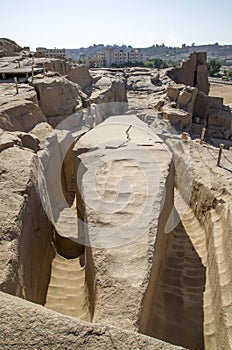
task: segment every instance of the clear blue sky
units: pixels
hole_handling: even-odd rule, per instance
[[[179,46],[184,43],[190,44],[194,42],[198,44],[209,43],[232,44],[232,0],[222,0],[218,1],[212,0],[142,0],[138,1],[126,0],[89,0],[85,1],[71,0],[42,0],[36,1],[30,0],[1,0],[0,37],[5,37],[13,39],[22,46],[29,46],[33,49],[38,46],[66,48],[77,48],[99,43],[110,44],[125,44],[137,47],[144,47],[163,43],[169,46]]]

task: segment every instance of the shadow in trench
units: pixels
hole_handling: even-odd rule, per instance
[[[203,308],[203,295],[205,288],[205,267],[202,265],[201,260],[193,246],[182,223],[181,222],[169,236],[166,249],[163,254],[162,265],[155,278],[151,278],[157,282],[152,285],[151,279],[144,298],[140,327],[140,332],[177,345],[183,346],[189,349],[194,350],[204,349],[203,322],[204,321]]]

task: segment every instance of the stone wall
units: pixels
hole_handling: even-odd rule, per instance
[[[207,67],[206,61],[207,63],[206,53],[202,52],[203,53],[199,53],[193,52],[186,61],[182,63],[181,67],[172,69],[168,71],[168,76],[177,83],[183,83],[183,84],[198,88],[198,90],[202,91],[207,94],[209,93],[209,87]]]

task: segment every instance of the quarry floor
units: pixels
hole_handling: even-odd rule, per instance
[[[227,84],[211,83],[210,84],[210,96],[219,97],[223,97],[224,99],[224,103],[227,104],[232,104],[232,85]]]

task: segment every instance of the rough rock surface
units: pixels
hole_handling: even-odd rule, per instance
[[[0,280],[0,290],[42,304],[45,302],[46,292],[50,271],[50,265],[53,255],[53,248],[51,244],[52,236],[52,227],[47,218],[43,210],[38,193],[37,174],[37,158],[34,152],[19,145],[18,146],[17,136],[13,147],[4,148],[0,155],[0,166],[1,170],[0,183],[1,228],[0,237],[0,251],[1,249],[0,262],[1,273]]]
[[[194,87],[196,87],[201,91],[207,94],[209,93],[209,89],[208,74],[206,61],[206,53],[202,52],[200,53],[193,52],[189,57],[187,61],[183,62],[181,67],[172,69],[171,68],[168,72],[169,77],[177,83],[180,83]]]
[[[79,85],[83,91],[89,94],[91,93],[92,79],[88,67],[82,64],[74,64],[61,59],[51,58],[35,58],[35,62],[34,60],[36,66],[43,67],[47,70],[52,72],[56,72],[64,76],[67,76],[68,79],[73,82]]]
[[[4,38],[0,38],[0,57],[3,57],[18,56],[19,54],[22,49],[20,46],[13,41],[9,39]]]
[[[231,324],[230,320],[232,312],[231,283],[231,257],[229,252],[231,249],[231,229],[232,225],[231,210],[231,201],[232,185],[230,173],[227,169],[231,169],[232,159],[231,152],[225,151],[221,163],[221,167],[216,167],[218,152],[215,148],[205,144],[203,146],[190,141],[188,146],[191,157],[192,179],[193,177],[191,198],[189,205],[200,225],[200,230],[194,230],[194,224],[189,227],[192,229],[187,231],[203,263],[206,267],[206,277],[204,297],[204,327],[205,349],[216,349],[220,348],[231,349]],[[181,195],[185,196],[184,188]],[[183,170],[185,166],[183,161],[182,166]]]
[[[40,122],[45,122],[46,118],[45,116],[39,107],[36,93],[34,88],[27,86],[29,85],[21,84],[19,87],[19,92],[17,95],[14,84],[1,84],[0,87],[1,100],[0,101],[0,128],[11,131],[30,131],[34,126]]]
[[[138,113],[145,113],[143,112],[149,109],[152,110],[157,103],[163,98],[165,97],[166,93],[167,84],[171,82],[167,75],[160,72],[159,82],[152,83],[152,77],[159,72],[156,70],[141,68],[132,68],[126,70],[127,83],[128,95],[129,109],[132,114],[135,110]]]
[[[88,67],[84,65],[78,65],[76,66],[69,66],[67,70],[67,78],[73,82],[78,84],[84,92],[88,93],[89,94],[91,93],[92,79]]]
[[[178,129],[182,130],[190,125],[191,125],[192,117],[189,113],[181,110],[170,107],[164,107],[163,106],[162,111],[163,118],[170,121],[172,125],[176,126]]]
[[[41,149],[45,147],[46,141],[47,139],[51,134],[53,130],[52,126],[46,122],[43,122],[38,124],[30,131],[30,134],[34,135],[38,138],[40,145],[40,147]]]
[[[168,287],[172,295],[169,301],[173,298],[173,306],[179,304],[178,312],[180,324],[183,319],[186,326],[188,322],[186,316],[191,310],[191,303],[188,311],[188,300],[194,301],[194,315],[191,322],[197,321],[196,316],[200,306],[197,302],[201,293],[201,303],[202,315],[198,314],[198,322],[202,322],[204,333],[204,343],[205,349],[216,349],[220,348],[231,349],[231,327],[230,320],[232,300],[231,295],[231,278],[230,273],[231,259],[229,254],[231,243],[231,199],[232,187],[231,175],[232,153],[224,150],[220,167],[216,167],[218,156],[218,150],[205,143],[201,144],[195,141],[184,141],[184,151],[175,146],[176,141],[174,137],[170,138],[166,137],[166,141],[170,148],[175,150],[174,154],[177,176],[178,189],[182,203],[182,224],[193,246],[192,250],[187,249],[186,244],[182,252],[184,240],[178,233],[179,237],[174,243],[173,247],[168,249],[164,261],[164,272],[169,267],[170,271],[165,277],[161,275],[161,288],[157,290],[159,294],[164,292]],[[164,310],[159,305],[160,320],[156,319],[154,323],[149,319],[150,329],[149,334],[171,342],[170,333],[161,335],[163,331],[162,323],[171,321],[170,330],[174,323],[170,320],[170,314],[167,314],[165,321]],[[187,269],[191,267],[191,274],[186,270],[183,276],[187,290],[183,289],[181,271],[185,265]],[[152,324],[160,324],[161,321],[161,327],[159,333],[152,331]],[[182,297],[186,308],[185,315],[181,316],[181,301]],[[201,263],[192,275],[194,266],[200,258]],[[159,132],[165,135],[165,124]],[[189,292],[193,293],[190,300],[188,296]],[[172,249],[179,250],[172,255]],[[188,347],[194,350],[194,343]],[[156,122],[151,127],[157,129]],[[191,334],[186,338],[191,340]],[[175,268],[179,270],[175,275]],[[186,154],[189,159],[186,163]],[[189,253],[193,254],[191,259]],[[183,333],[187,334],[187,330]]]
[[[71,115],[73,113],[82,106],[82,104],[78,85],[69,81],[65,77],[57,76],[50,77],[46,76],[36,76],[31,84],[35,89],[37,93],[40,107],[46,117],[63,116]]]
[[[223,105],[223,99],[207,96],[208,83],[205,70],[205,54],[193,54],[181,68],[171,70],[175,81],[170,78],[170,71],[143,68],[92,70],[90,79],[87,71],[76,75],[78,69],[61,60],[35,59],[35,64],[53,71],[45,77],[33,77],[41,89],[19,84],[19,95],[15,95],[14,84],[1,84],[0,126],[11,131],[0,130],[0,203],[1,209],[0,256],[0,290],[46,306],[56,311],[101,323],[91,325],[32,304],[0,292],[1,326],[0,347],[4,349],[63,348],[177,349],[165,341],[193,350],[204,348],[208,350],[231,349],[232,340],[231,329],[232,302],[231,293],[231,233],[232,151],[223,151],[220,168],[216,166],[218,150],[199,140],[191,141],[188,135],[183,142],[171,124],[181,131],[191,128],[192,134],[199,135],[205,125],[207,139],[218,145],[223,142],[229,147],[232,140],[231,111]],[[88,102],[80,87],[54,72],[66,75],[72,66],[74,79],[83,79],[83,89],[92,94],[90,101],[102,106],[106,103],[129,102],[128,114],[123,117],[111,118],[91,131],[83,127],[85,121],[91,129],[111,113],[116,114],[120,112],[118,108],[102,110],[93,104],[89,111],[75,115],[54,136],[39,106],[37,96],[55,125],[67,115]],[[54,227],[49,222],[42,207],[38,192],[38,155],[42,161],[41,168],[50,170],[50,182],[40,178],[40,187],[45,209],[53,211]],[[174,198],[180,221],[169,235],[163,235],[173,204]],[[0,67],[7,67],[8,63],[15,68],[16,57],[0,59]],[[75,138],[80,138],[76,146],[76,169],[73,163],[72,147]],[[152,125],[150,129],[130,114],[136,113],[139,118]],[[163,341],[142,336],[121,328],[140,332]],[[20,60],[22,66],[32,65],[31,59]],[[168,148],[172,151],[176,174],[174,178],[173,164]],[[161,199],[166,189],[167,193],[164,204]],[[97,123],[93,117],[102,112]],[[48,194],[53,196],[54,203],[49,202]],[[76,131],[71,138],[70,126]],[[149,207],[143,213],[142,208],[148,203]],[[185,210],[178,207],[178,198]],[[174,179],[177,187],[173,196]],[[82,222],[76,221],[77,212]],[[46,148],[48,137],[51,147]],[[78,178],[75,172],[78,167]]]
[[[125,113],[128,107],[127,100],[126,82],[121,74],[112,75],[108,71],[104,72],[103,70],[103,75],[99,80],[98,78],[96,82],[93,86],[93,91],[90,97],[90,103],[101,105],[99,107],[103,120],[107,117],[111,115],[115,115]],[[97,70],[94,74],[98,74]]]
[[[55,350],[61,347],[68,350],[75,349],[103,350],[108,349],[123,349],[138,350],[142,349],[155,350],[180,350],[182,348],[168,344],[161,341],[144,336],[140,334],[122,330],[118,328],[107,326],[103,327],[98,325],[86,323],[71,317],[66,317],[54,312],[47,310],[44,308],[6,294],[0,293],[0,308],[1,318],[0,323],[1,327],[0,338],[0,345],[2,350],[29,350],[34,349]]]
[[[81,192],[85,205],[85,212],[87,223],[87,244],[91,246],[94,275],[96,280],[94,321],[103,324],[110,324],[133,330],[138,330],[138,323],[144,292],[147,286],[149,273],[151,266],[150,258],[155,246],[160,245],[155,249],[163,249],[167,242],[169,236],[164,234],[164,227],[171,210],[170,207],[173,199],[171,190],[166,199],[168,203],[163,213],[162,204],[165,186],[171,186],[173,179],[170,153],[161,140],[155,135],[151,133],[148,127],[135,116],[120,116],[118,117],[111,117],[81,138],[75,146],[80,167],[85,169],[81,184]],[[162,256],[156,256],[158,265]],[[160,239],[163,243],[157,243]]]

